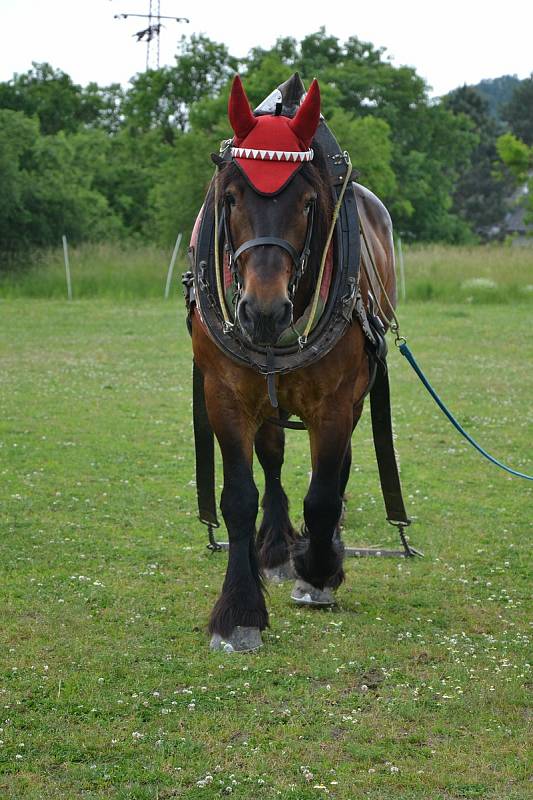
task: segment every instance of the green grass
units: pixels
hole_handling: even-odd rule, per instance
[[[427,554],[419,561],[350,560],[336,610],[322,613],[290,606],[288,585],[270,587],[271,625],[259,654],[226,656],[208,653],[205,622],[223,580],[226,556],[205,550],[205,529],[196,521],[191,417],[190,350],[181,303],[18,300],[0,302],[0,504],[2,591],[0,638],[0,794],[1,800],[219,798],[374,800],[524,800],[531,796],[531,750],[527,730],[531,717],[531,483],[514,479],[481,460],[440,415],[406,363],[394,351],[390,356],[397,441],[409,511],[415,518],[411,540]],[[416,357],[468,429],[496,456],[531,474],[532,337],[529,307],[475,306],[412,302],[403,309],[404,328]],[[367,410],[356,433],[345,541],[382,545],[395,539],[384,520]],[[297,524],[308,480],[309,458],[305,432],[289,432],[285,480]]]
[[[441,245],[419,245],[404,249],[407,300],[425,301],[434,300],[445,302],[472,304],[524,303],[533,302],[533,247],[514,247],[507,245],[456,247]],[[157,298],[163,296],[171,253],[161,248],[131,243],[84,245],[69,250],[74,298],[79,299],[97,297],[124,299]],[[66,283],[62,249],[42,253],[16,272],[0,273],[0,298],[30,297],[59,298],[66,296]],[[186,244],[183,242],[174,273],[174,287],[178,283],[182,272],[187,269]]]
[[[437,300],[444,302],[485,303],[502,303],[531,302],[533,298],[533,248],[498,244],[482,246],[417,245],[404,250],[407,299],[420,301]]]
[[[164,296],[168,268],[172,252],[159,247],[131,242],[116,244],[107,243],[97,244],[87,244],[69,248],[69,258],[74,299],[83,299],[93,297],[104,297],[118,299],[159,298]],[[33,256],[16,271],[0,272],[0,298],[30,297],[35,298],[65,298],[67,293],[63,248],[40,252]],[[182,272],[187,269],[186,242],[182,243],[174,271],[174,285],[180,280]]]

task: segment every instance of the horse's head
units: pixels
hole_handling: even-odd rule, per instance
[[[294,119],[278,115],[255,117],[252,113],[240,80],[235,78],[229,104],[229,116],[235,135],[232,148],[233,160],[222,171],[219,177],[220,195],[223,199],[227,238],[240,291],[236,311],[237,321],[246,335],[256,344],[274,344],[282,333],[292,322],[294,292],[308,263],[311,238],[323,199],[324,192],[321,174],[311,163],[313,152],[310,148],[320,117],[320,99],[318,85],[315,80]]]

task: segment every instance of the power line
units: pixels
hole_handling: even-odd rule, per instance
[[[151,65],[151,43],[155,38],[156,44],[156,51],[155,66],[158,70],[160,66],[160,42],[161,30],[164,26],[161,21],[164,20],[170,20],[179,23],[190,23],[189,19],[185,17],[161,15],[161,0],[156,0],[156,9],[154,14],[154,0],[149,0],[148,14],[128,13],[122,13],[113,15],[115,19],[141,18],[148,21],[147,27],[136,32],[133,36],[137,37],[137,42],[146,42],[146,69],[148,70]]]

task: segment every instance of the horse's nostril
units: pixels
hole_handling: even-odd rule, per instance
[[[272,344],[276,342],[282,332],[288,328],[292,321],[293,306],[289,300],[282,300],[277,302],[267,310],[261,309],[253,298],[241,298],[237,308],[237,316],[241,329],[256,343]]]
[[[288,300],[283,303],[277,315],[277,319],[280,325],[284,328],[288,327],[291,323],[292,319],[293,306],[291,302]]]
[[[243,299],[239,302],[238,313],[242,321],[247,322],[251,322],[250,315],[248,309],[248,304],[247,300]]]

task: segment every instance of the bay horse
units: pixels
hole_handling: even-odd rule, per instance
[[[264,593],[264,573],[289,562],[297,581],[292,596],[296,602],[321,605],[333,604],[335,591],[343,581],[343,548],[339,531],[345,489],[351,466],[351,435],[363,411],[363,397],[371,375],[362,328],[354,321],[331,350],[311,365],[275,377],[279,409],[273,410],[264,376],[228,358],[214,342],[195,307],[192,314],[192,343],[195,362],[203,374],[206,409],[223,458],[223,488],[220,506],[229,536],[229,556],[223,588],[209,619],[212,649],[251,650],[261,646],[261,632],[269,625]],[[243,336],[252,343],[273,345],[293,318],[298,318],[309,303],[316,284],[321,255],[332,218],[333,205],[322,153],[313,140],[320,117],[320,93],[315,80],[293,119],[277,116],[254,117],[238,75],[234,80],[229,103],[229,119],[233,129],[237,156],[221,166],[216,177],[218,194],[227,211],[228,232],[238,257],[235,265],[239,287],[235,316]],[[268,420],[277,414],[282,420],[296,414],[308,427],[312,468],[310,485],[303,504],[304,525],[299,535],[291,524],[287,497],[281,482],[285,440],[284,429]],[[362,185],[354,184],[360,224],[366,232],[365,241],[392,304],[397,299],[391,218],[382,202]],[[290,151],[298,161],[290,165],[246,160],[247,152],[260,152],[261,137],[275,137],[274,147]],[[314,217],[307,269],[295,287],[295,262],[287,243],[299,254],[307,240],[310,209]],[[261,502],[263,517],[256,535],[259,498],[253,474],[254,449],[265,475],[265,491]],[[383,306],[380,286],[369,287],[369,277],[361,271],[359,288],[365,304],[370,290]],[[294,155],[312,152],[312,157]],[[287,142],[278,143],[286,133]]]

